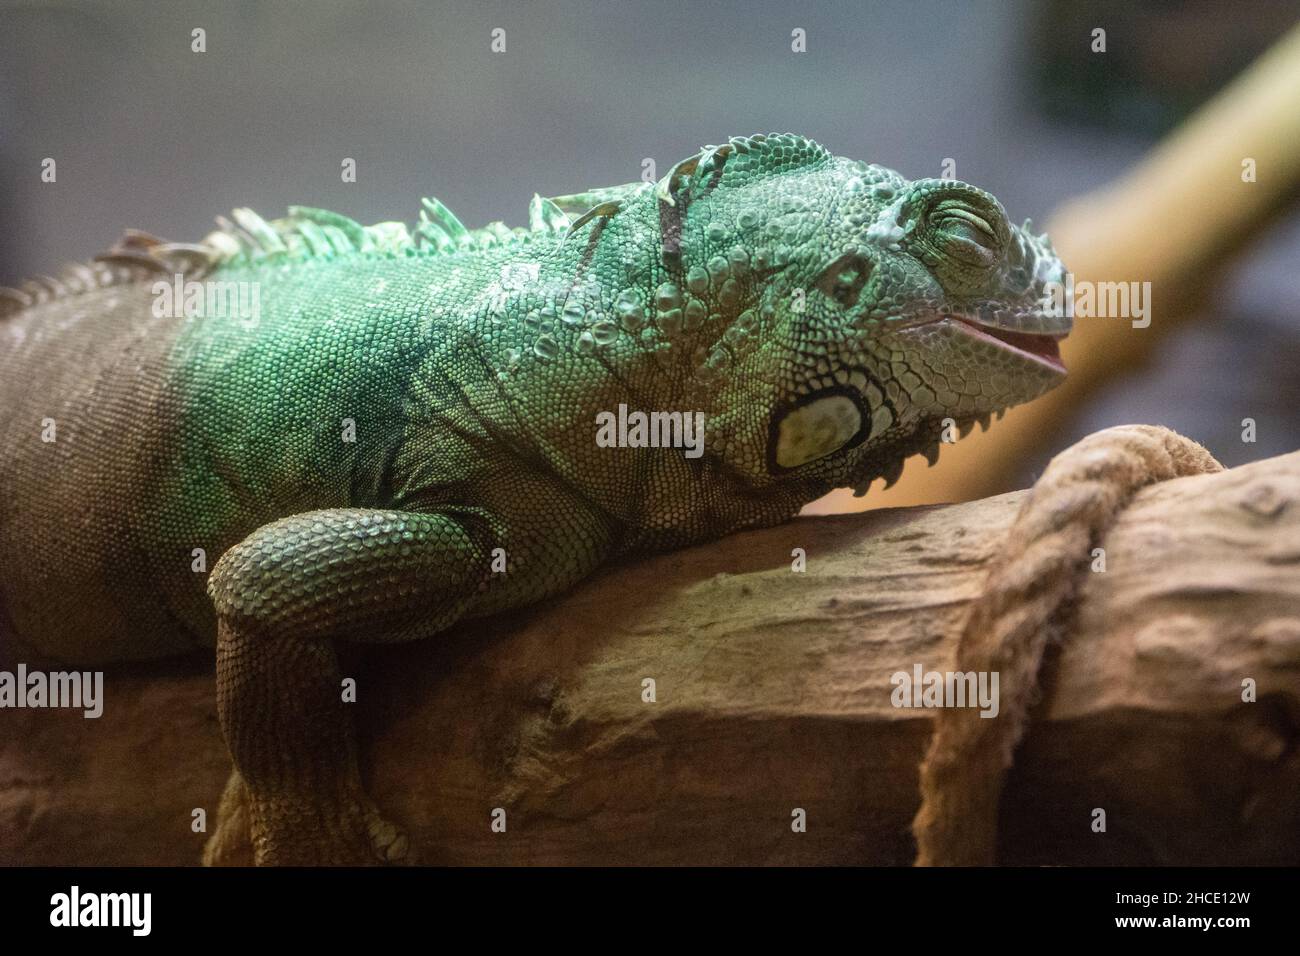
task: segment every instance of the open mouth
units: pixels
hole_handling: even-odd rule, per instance
[[[996,343],[1000,347],[1010,350],[1062,374],[1066,372],[1059,350],[1059,340],[1062,336],[1018,332],[981,325],[958,316],[945,316],[960,327],[964,333]]]

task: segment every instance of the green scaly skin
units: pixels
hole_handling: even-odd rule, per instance
[[[339,215],[301,208],[270,224],[245,209],[197,246],[129,235],[104,262],[32,282],[0,299],[0,356],[0,618],[7,658],[89,664],[173,655],[216,644],[219,714],[236,768],[207,858],[219,862],[250,840],[259,863],[345,863],[406,858],[407,842],[363,792],[334,649],[340,644],[419,640],[462,620],[512,609],[558,594],[617,556],[674,548],[785,520],[831,488],[895,480],[907,455],[936,455],[947,418],[962,427],[1045,392],[1064,377],[1055,347],[1070,325],[1047,306],[1045,283],[1064,277],[1047,240],[1009,222],[997,200],[964,182],[919,180],[831,154],[800,136],[737,137],[682,161],[658,184],[636,183],[533,203],[531,229],[467,229],[431,200],[413,234],[393,222],[364,228]],[[674,448],[598,447],[596,417],[623,404],[638,411],[704,412],[705,453],[695,459]],[[156,282],[182,270],[190,281],[253,283],[261,296],[259,321],[155,317]]]

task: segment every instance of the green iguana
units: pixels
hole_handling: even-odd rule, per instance
[[[7,657],[93,665],[216,649],[218,712],[235,767],[207,858],[251,839],[257,863],[348,863],[405,859],[409,843],[364,793],[336,652],[340,645],[425,639],[454,623],[548,599],[618,557],[682,546],[784,521],[832,488],[896,480],[908,455],[937,456],[945,419],[963,429],[1052,388],[1064,375],[1056,344],[1070,329],[1049,293],[1064,271],[1046,238],[1011,224],[996,199],[968,183],[936,179],[909,182],[891,170],[832,155],[804,137],[777,134],[733,139],[680,161],[663,179],[531,202],[531,227],[466,229],[439,201],[428,200],[414,230],[393,222],[364,227],[338,214],[297,206],[272,223],[243,208],[199,244],[175,244],[132,231],[107,255],[0,295],[0,617]]]

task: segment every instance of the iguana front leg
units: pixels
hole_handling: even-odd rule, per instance
[[[359,509],[338,509],[305,513],[263,526],[220,558],[208,586],[218,614],[217,682],[219,718],[239,776],[245,785],[247,821],[257,864],[351,864],[400,861],[406,854],[406,838],[382,817],[361,786],[352,718],[343,699],[334,641],[380,642],[413,640],[438,632],[462,615],[488,578],[488,556],[501,535],[488,514],[473,508],[430,514]],[[222,809],[228,814],[240,781],[233,779]]]

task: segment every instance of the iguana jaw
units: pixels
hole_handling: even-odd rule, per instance
[[[853,487],[855,495],[863,495],[875,478],[882,478],[887,489],[900,477],[906,459],[917,454],[923,454],[932,466],[937,460],[943,443],[943,421],[955,420],[960,437],[967,435],[976,423],[986,430],[993,416],[1001,417],[1007,408],[1020,404],[1060,384],[1066,374],[1058,343],[1068,335],[1069,325],[1049,313],[1027,312],[1009,312],[1009,324],[1039,326],[1039,330],[1012,329],[996,323],[993,315],[975,317],[945,307],[926,318],[913,319],[899,334],[900,341],[915,334],[921,329],[942,330],[946,336],[964,336],[980,349],[996,348],[1022,366],[1024,377],[1038,382],[1033,388],[1018,395],[1005,396],[993,405],[965,414],[940,406],[931,408],[910,432],[889,445],[864,451],[839,479],[836,485]]]
[[[1067,373],[1059,352],[1059,341],[1066,336],[1062,333],[1033,333],[1009,330],[977,323],[961,316],[946,315],[937,321],[948,323],[965,334],[996,345],[1062,375]]]

